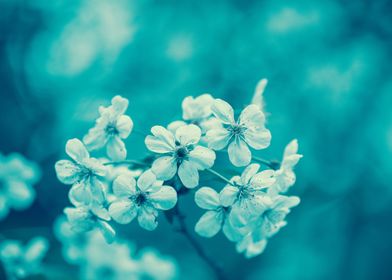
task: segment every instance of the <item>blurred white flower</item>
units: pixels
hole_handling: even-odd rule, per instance
[[[18,210],[23,210],[29,207],[35,199],[36,193],[33,187],[41,177],[41,173],[39,167],[34,163],[25,159],[22,155],[15,153],[6,156],[0,155],[0,220],[4,219],[8,214],[11,208]]]
[[[138,253],[139,277],[143,280],[146,276],[148,280],[149,279],[160,280],[168,280],[177,279],[178,273],[178,269],[177,264],[173,258],[166,256],[162,256],[158,251],[152,248],[145,248]]]
[[[230,161],[236,166],[245,166],[249,164],[252,158],[248,145],[257,150],[264,149],[269,146],[271,139],[270,131],[264,127],[265,119],[264,115],[257,105],[248,105],[241,113],[237,121],[234,118],[234,111],[230,104],[220,99],[216,99],[211,108],[213,113],[221,122],[223,126],[219,128],[213,128],[207,131],[206,140],[208,143],[209,147],[215,150],[221,150],[228,146],[228,152]]]
[[[168,210],[174,207],[177,201],[177,194],[173,187],[167,186],[163,186],[163,181],[157,181],[156,176],[149,170],[141,175],[136,182],[134,178],[129,176],[121,175],[113,181],[113,192],[117,199],[110,204],[109,211],[112,218],[119,223],[124,224],[130,223],[134,218],[138,217],[139,226],[147,230],[154,230],[157,226],[157,222],[158,210]]]
[[[113,160],[123,160],[126,158],[127,152],[125,145],[122,139],[126,139],[132,131],[133,125],[132,119],[124,114],[128,106],[128,100],[117,95],[111,99],[111,106],[107,107],[99,107],[100,116],[96,121],[95,126],[89,130],[89,132],[84,136],[83,141],[87,148],[90,151],[102,148],[106,145],[107,156]]]
[[[102,165],[98,159],[90,158],[89,153],[81,141],[75,138],[74,139],[68,140],[66,144],[66,152],[73,160],[61,160],[56,162],[55,168],[58,179],[65,184],[72,185],[69,195],[71,202],[84,203],[88,203],[91,201],[91,197],[100,202],[103,202],[105,198],[104,191],[104,186],[101,179],[106,175],[106,168]]]
[[[111,218],[106,209],[100,207],[100,205],[96,204],[90,207],[80,204],[74,207],[68,207],[63,210],[71,227],[75,232],[87,232],[96,229],[100,230],[105,239],[109,243],[114,242],[115,232],[108,222]]]
[[[40,267],[43,260],[49,248],[49,244],[46,238],[40,237],[36,237],[32,239],[24,246],[18,241],[12,240],[5,240],[0,243],[0,259],[4,266],[7,275],[7,279],[18,279],[25,278],[40,272]]]
[[[156,159],[153,163],[152,170],[160,180],[168,180],[174,177],[177,173],[184,186],[188,188],[193,188],[197,186],[199,182],[199,175],[198,170],[203,170],[213,166],[216,156],[214,151],[205,147],[198,145],[201,137],[201,129],[197,126],[192,124],[179,127],[174,134],[162,126],[156,126],[152,127],[151,131],[153,135],[148,135],[145,140],[145,143],[148,149],[163,156]]]
[[[237,251],[241,253],[243,252],[247,258],[255,257],[263,252],[268,239],[274,235],[283,227],[287,224],[285,219],[291,208],[296,206],[300,203],[300,199],[295,196],[288,197],[279,195],[279,196],[272,197],[272,203],[263,213],[248,224],[246,229],[247,233],[242,240],[237,243]]]
[[[275,184],[267,190],[271,194],[283,193],[287,192],[290,187],[294,185],[296,180],[296,176],[293,169],[297,164],[302,157],[302,155],[298,153],[298,142],[295,138],[286,146],[281,164],[279,169],[275,173],[274,177],[276,180]]]

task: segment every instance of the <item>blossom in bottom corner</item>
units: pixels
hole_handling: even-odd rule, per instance
[[[49,248],[49,244],[46,238],[40,237],[36,237],[32,239],[24,246],[21,242],[13,240],[6,240],[0,243],[0,259],[4,266],[8,279],[19,279],[28,277],[36,274],[40,272],[40,267],[43,260]]]
[[[121,175],[114,180],[113,185],[113,191],[116,198],[109,206],[109,212],[112,218],[117,222],[123,224],[130,223],[133,219],[137,217],[140,226],[147,230],[154,230],[158,224],[157,220],[158,210],[168,210],[174,207],[177,202],[177,194],[173,187],[162,185],[164,181],[158,181],[152,170],[147,170],[139,177],[137,181],[132,177]]]
[[[215,236],[222,228],[224,234],[229,240],[234,242],[239,240],[242,238],[242,234],[239,229],[233,227],[229,219],[230,208],[222,205],[220,201],[219,195],[214,189],[207,187],[201,187],[195,194],[195,201],[198,206],[203,209],[207,210],[207,212],[203,214],[195,226],[195,231],[201,236],[209,238]]]

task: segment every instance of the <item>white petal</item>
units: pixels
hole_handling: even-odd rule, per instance
[[[81,204],[89,204],[91,200],[91,193],[86,184],[85,184],[83,180],[82,182],[74,184],[70,190],[68,196],[71,203],[75,205],[75,206]]]
[[[175,148],[175,139],[172,133],[165,128],[161,126],[155,126],[151,128],[151,131],[154,136],[148,135],[145,140],[145,143],[148,149],[154,152],[159,153],[167,153],[173,151]]]
[[[186,120],[198,120],[200,119],[209,117],[211,114],[211,106],[213,102],[213,97],[209,94],[204,94],[194,98],[190,96],[189,96],[184,99],[182,103],[183,115],[183,119]]]
[[[222,127],[220,128],[215,128],[207,131],[206,137],[205,138],[208,143],[209,148],[211,148],[215,150],[220,150],[226,147],[232,137],[232,134],[227,130]]]
[[[233,204],[229,216],[230,222],[234,227],[241,228],[247,226],[248,224],[256,214],[253,214],[249,208],[243,205],[245,203],[241,202],[236,202],[238,203]]]
[[[73,184],[79,180],[80,174],[80,167],[73,162],[68,160],[61,160],[56,162],[55,167],[57,177],[61,183],[65,184]]]
[[[300,201],[299,197],[295,196],[289,196],[291,197],[283,196],[278,196],[274,202],[275,207],[279,209],[284,208],[289,208],[287,209],[297,206],[300,202]]]
[[[140,190],[145,191],[147,191],[156,183],[157,179],[154,173],[149,169],[148,170],[141,174],[137,181],[137,184]]]
[[[241,113],[239,119],[239,123],[250,129],[257,130],[263,129],[265,124],[265,118],[263,112],[256,105],[252,104],[246,107]]]
[[[208,210],[213,210],[217,209],[220,205],[220,203],[219,194],[213,189],[209,187],[203,187],[196,191],[195,196],[195,201],[197,205],[201,208]]]
[[[129,116],[123,115],[117,119],[116,126],[117,129],[119,134],[119,137],[123,139],[127,138],[131,132],[133,127],[133,123],[132,119]]]
[[[255,89],[255,90],[251,103],[256,105],[261,111],[264,107],[263,93],[268,82],[268,80],[267,79],[263,79],[259,81]]]
[[[152,207],[148,207],[144,206],[139,209],[139,213],[138,220],[140,226],[145,229],[151,231],[155,229],[156,229],[157,225],[158,225],[157,220],[158,211]]]
[[[111,101],[111,108],[117,117],[118,116],[123,115],[127,109],[128,107],[129,102],[128,99],[124,98],[119,95],[117,95],[113,97]]]
[[[93,151],[91,150],[96,150],[101,148],[106,144],[107,140],[107,135],[105,131],[102,127],[92,127],[88,132],[83,138],[83,142],[86,146],[88,150]]]
[[[115,201],[109,205],[109,213],[112,218],[117,222],[121,224],[127,224],[129,223],[136,217],[137,213],[137,209],[133,202],[131,200],[127,199],[123,199]]]
[[[226,219],[223,226],[223,232],[228,239],[229,240],[233,242],[237,242],[242,239],[243,235],[240,230],[231,225],[230,220],[228,219]]]
[[[177,129],[175,135],[176,135],[176,139],[180,142],[181,145],[185,145],[196,144],[199,142],[201,135],[201,131],[199,127],[195,125],[191,124],[191,125],[182,126]]]
[[[162,186],[157,192],[151,193],[149,194],[149,198],[152,202],[155,208],[163,210],[168,210],[174,207],[177,202],[177,194],[174,188],[173,188],[169,186]]]
[[[275,171],[273,170],[265,170],[263,171],[258,173],[253,176],[250,183],[251,183],[252,187],[256,189],[262,189],[267,188],[271,186],[275,183],[276,179],[274,178],[275,174]]]
[[[236,187],[229,185],[228,185],[224,187],[220,193],[220,201],[223,206],[228,207],[232,205],[236,200],[238,195],[239,189]]]
[[[241,176],[241,181],[243,185],[245,185],[249,183],[251,179],[258,171],[260,167],[260,165],[258,164],[250,164],[243,172]]]
[[[12,207],[18,210],[23,210],[29,207],[33,202],[35,198],[36,194],[34,189],[30,186],[23,182],[17,181],[10,181],[12,182],[8,182],[8,204],[13,206]]]
[[[82,142],[78,139],[77,138],[73,138],[73,139],[68,140],[66,144],[66,153],[74,160],[79,163],[88,158],[89,158],[89,154],[86,148]]]
[[[180,127],[187,125],[184,121],[173,121],[175,122],[171,122],[167,127],[167,128],[171,133],[175,134],[176,130]]]
[[[92,197],[92,198],[101,203],[103,203],[105,200],[105,195],[104,190],[105,188],[103,182],[101,182],[98,178],[94,176],[95,177],[90,177],[89,180],[86,180],[86,183],[90,185],[90,190]]]
[[[136,192],[136,182],[134,178],[130,176],[124,175],[119,175],[113,182],[113,192],[115,196],[120,197],[129,197],[135,194]]]
[[[263,129],[257,130],[247,129],[244,133],[244,137],[246,142],[253,148],[257,150],[263,149],[267,148],[270,144],[271,140],[271,134],[269,130],[267,129]]]
[[[184,186],[188,188],[193,188],[197,186],[199,182],[199,176],[197,168],[194,164],[186,160],[179,166],[178,173],[179,177]]]
[[[234,165],[238,167],[245,166],[249,164],[251,160],[251,153],[247,145],[244,141],[237,137],[234,141],[232,141],[228,148],[229,159],[233,164]]]
[[[151,169],[155,175],[156,175],[159,180],[168,180],[172,178],[176,174],[177,170],[177,162],[175,158],[171,156],[165,156],[157,159],[153,162]]]
[[[195,231],[200,235],[208,238],[212,237],[218,233],[222,226],[223,218],[223,216],[221,212],[211,211],[207,211],[199,220],[195,226]]]
[[[125,159],[127,154],[127,151],[124,142],[117,136],[112,136],[109,140],[107,144],[107,154],[111,160],[112,159],[114,161],[120,161]]]
[[[204,170],[204,169],[212,167],[216,158],[215,152],[212,150],[202,146],[196,146],[189,154],[189,161],[196,165],[199,170]]]
[[[215,99],[213,104],[211,107],[211,109],[214,115],[224,123],[228,124],[233,123],[234,123],[234,111],[231,105],[221,99]]]
[[[107,222],[103,221],[98,221],[97,224],[99,229],[107,243],[109,243],[109,244],[113,242],[115,237],[115,232],[113,228]]]
[[[42,260],[46,253],[49,248],[49,243],[47,239],[39,236],[38,236],[31,239],[26,246],[24,256],[24,260],[28,263],[36,262],[40,262]]]

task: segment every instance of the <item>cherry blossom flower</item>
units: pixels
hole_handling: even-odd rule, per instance
[[[162,126],[155,126],[151,128],[152,135],[146,136],[145,143],[148,149],[154,152],[162,155],[153,162],[152,166],[152,170],[160,180],[168,180],[174,177],[177,173],[184,186],[188,188],[193,188],[197,186],[199,182],[199,172],[197,171],[212,167],[216,157],[215,152],[208,148],[198,145],[201,135],[201,129],[195,125],[186,125],[178,128],[174,134]]]
[[[228,152],[230,161],[236,166],[245,166],[249,164],[252,157],[251,152],[248,146],[258,150],[267,148],[269,146],[271,139],[270,131],[264,127],[265,119],[264,115],[257,105],[248,105],[241,113],[237,121],[234,118],[234,111],[230,104],[220,99],[216,99],[211,108],[215,117],[221,121],[222,125],[221,127],[213,128],[207,131],[206,139],[209,147],[215,150],[221,150],[228,146]]]
[[[83,141],[88,149],[89,150],[95,150],[106,146],[107,155],[113,160],[122,160],[126,158],[127,152],[123,139],[127,138],[131,132],[133,127],[133,123],[132,119],[124,114],[128,106],[128,100],[118,95],[113,98],[109,107],[99,107],[100,116],[96,121],[95,126],[89,130],[89,132],[84,136]]]
[[[103,177],[106,175],[106,168],[102,165],[98,159],[91,158],[88,151],[80,140],[73,138],[75,139],[68,140],[66,144],[66,153],[70,156],[72,160],[61,160],[55,163],[55,168],[58,178],[63,184],[72,185],[69,196],[71,200],[79,202],[90,203],[91,197],[100,202],[104,202],[104,186],[102,182]]]
[[[164,181],[157,181],[156,176],[149,170],[147,170],[139,177],[137,181],[132,177],[121,175],[113,182],[113,193],[118,198],[110,204],[109,211],[112,218],[117,222],[123,224],[127,224],[137,217],[140,226],[147,230],[154,230],[157,226],[157,222],[158,210],[168,210],[174,207],[177,201],[177,194],[173,187],[162,185]]]

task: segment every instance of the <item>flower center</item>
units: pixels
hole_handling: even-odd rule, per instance
[[[189,152],[187,148],[188,147],[183,146],[179,146],[181,147],[177,148],[176,153],[176,157],[180,159],[181,159],[185,158],[188,154]]]
[[[247,128],[244,126],[240,124],[234,124],[230,125],[227,129],[232,133],[230,134],[237,135],[241,135],[245,132]]]
[[[105,131],[105,133],[109,135],[117,135],[119,132],[115,124],[114,123],[110,123],[106,126]]]
[[[139,206],[143,205],[147,200],[147,197],[145,193],[141,192],[140,191],[137,195],[136,193],[135,199],[135,203]]]
[[[252,196],[253,196],[251,192],[247,186],[239,186],[238,199],[239,200],[246,199]]]

